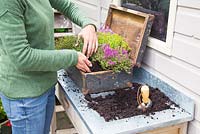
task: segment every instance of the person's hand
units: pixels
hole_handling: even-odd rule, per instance
[[[84,54],[89,58],[92,54],[96,52],[98,48],[98,42],[96,33],[95,28],[93,25],[87,25],[87,26],[83,28],[79,34],[79,36],[83,38],[84,42],[83,51],[82,49],[83,54]]]
[[[91,72],[89,67],[92,67],[92,64],[84,54],[80,52],[78,52],[78,61],[76,67],[84,72]]]

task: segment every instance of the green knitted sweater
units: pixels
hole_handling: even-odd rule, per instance
[[[64,69],[77,64],[77,52],[73,50],[54,50],[54,15],[52,7],[56,9],[61,12],[75,23],[82,27],[83,27],[91,23],[79,10],[70,0],[0,0],[0,68],[0,92],[6,96],[13,99],[22,98],[32,97],[36,97],[41,95],[46,92],[56,83],[57,79],[57,71],[64,68]]]

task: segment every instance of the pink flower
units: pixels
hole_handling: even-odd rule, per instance
[[[111,48],[109,48],[111,47],[107,44],[103,45],[102,47],[104,54],[104,58],[109,58],[116,57],[119,53],[117,52],[119,51]]]
[[[114,34],[114,32],[108,27],[110,26],[102,26],[99,30],[99,32],[105,33],[109,33]]]
[[[122,48],[122,53],[123,55],[127,55],[128,53],[128,51],[123,49]]]
[[[116,62],[109,60],[108,63],[111,67],[112,66],[116,64]]]

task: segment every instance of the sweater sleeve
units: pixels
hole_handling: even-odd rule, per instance
[[[0,44],[8,56],[10,60],[14,63],[17,69],[21,71],[56,71],[60,69],[69,67],[77,64],[77,58],[78,60],[77,52],[73,50],[43,50],[37,49],[30,47],[30,45],[27,39],[27,36],[24,23],[24,19],[22,15],[17,14],[8,10],[5,10],[0,16]]]
[[[51,4],[51,6],[62,13],[76,24],[82,27],[86,27],[84,26],[91,24],[95,26],[91,21],[91,20],[86,17],[73,2],[70,1],[72,0],[49,0]]]

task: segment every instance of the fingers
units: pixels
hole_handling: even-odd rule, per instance
[[[76,48],[79,44],[79,41],[82,36],[83,35],[79,34],[77,39],[76,42],[75,46]]]
[[[92,67],[92,63],[87,59],[86,58],[85,62],[87,66]]]
[[[91,72],[90,68],[85,64],[84,65],[85,72]]]
[[[80,68],[77,68],[84,72],[91,72],[91,70],[87,67],[89,66],[84,65],[86,66],[80,66]]]
[[[84,54],[89,58],[91,55],[92,57],[92,54],[96,52],[98,48],[98,42],[96,33],[95,28],[93,25],[89,25],[84,28],[82,30],[79,35],[83,37],[84,41],[83,49],[82,50],[83,54]]]
[[[95,51],[94,51],[96,54],[98,47],[98,41],[96,37],[95,46]]]
[[[93,53],[94,51],[94,46],[95,46],[92,38],[91,40],[90,38],[87,51],[87,55],[88,59]]]
[[[91,66],[91,62],[89,60],[85,59],[84,58],[83,62],[80,67],[82,71],[87,72],[91,72],[90,68],[88,67]]]
[[[92,57],[92,54],[96,52],[98,48],[98,43],[97,39],[86,39],[88,38],[84,39],[84,43],[83,50],[82,49],[83,54],[84,54],[89,58],[91,55]]]
[[[79,52],[78,53],[78,62],[76,66],[76,67],[84,72],[91,72],[90,68],[88,68],[92,66],[91,62],[87,59],[85,55]]]
[[[90,55],[91,56],[94,52],[95,54],[98,48],[98,44],[97,37],[94,37],[93,41],[92,45],[93,43],[92,52]]]
[[[78,36],[80,38],[81,36],[84,40],[84,44],[82,50],[82,52],[85,56],[86,54],[86,53],[88,50],[88,43],[89,39],[86,37],[84,35],[81,31]]]
[[[88,45],[87,47],[88,41],[88,39],[84,38],[84,43],[82,51],[83,54],[85,55],[88,48],[87,49]]]
[[[92,56],[92,54],[97,52],[98,46],[98,42],[96,37],[95,37],[89,41],[89,44],[87,50],[87,56],[88,58]]]

